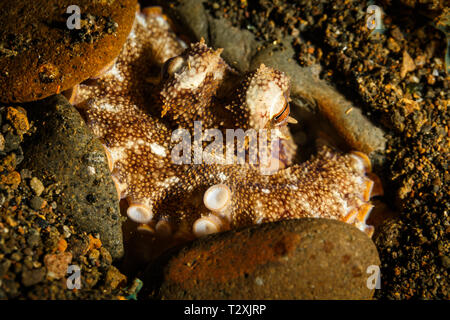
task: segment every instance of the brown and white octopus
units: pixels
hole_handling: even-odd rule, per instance
[[[202,41],[188,46],[173,33],[170,23],[159,8],[148,8],[137,12],[134,25],[120,54],[100,75],[81,84],[72,91],[71,101],[81,112],[88,125],[105,146],[113,179],[116,185],[119,197],[128,201],[127,215],[130,219],[140,224],[139,228],[152,232],[159,238],[184,241],[212,233],[254,224],[303,217],[321,217],[345,221],[372,235],[373,227],[367,225],[366,220],[373,206],[369,200],[374,194],[374,181],[368,177],[371,167],[368,157],[360,152],[344,154],[323,146],[311,160],[298,164],[292,163],[296,148],[286,124],[294,120],[289,116],[289,79],[281,72],[262,65],[257,70],[244,75],[237,74],[220,56],[221,50],[212,50]],[[190,134],[195,135],[194,121],[201,121],[202,129],[217,128],[226,135],[226,129],[267,129],[271,133],[269,147],[265,151],[269,160],[267,166],[278,164],[279,170],[264,173],[261,166],[247,163],[194,163],[176,164],[172,157],[173,148],[180,142],[172,139],[172,132],[183,127]]]

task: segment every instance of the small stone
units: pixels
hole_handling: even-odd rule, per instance
[[[421,67],[421,66],[425,65],[426,61],[426,56],[424,55],[419,55],[415,58],[414,62],[417,67]]]
[[[102,247],[98,250],[100,250],[100,254],[102,259],[105,264],[110,265],[112,263],[112,259],[111,255],[107,249],[103,247]]]
[[[61,279],[66,275],[68,266],[72,259],[72,255],[69,251],[57,254],[47,254],[44,258],[44,263],[47,268],[47,276],[51,279]]]
[[[63,228],[63,234],[65,238],[69,238],[71,235],[71,233],[70,228],[64,225]]]
[[[442,256],[441,258],[442,264],[445,268],[450,268],[450,256]]]
[[[387,44],[387,45],[389,49],[390,50],[394,52],[399,52],[401,49],[400,45],[392,38],[389,38]]]
[[[116,267],[112,266],[111,266],[107,272],[105,281],[105,285],[110,288],[113,289],[117,288],[119,285],[123,285],[125,284],[127,279],[126,276],[121,273],[120,272]]]
[[[16,130],[17,133],[21,135],[25,133],[29,130],[30,126],[26,115],[24,111],[11,107],[7,108],[7,113],[6,117],[10,122]]]
[[[401,31],[398,27],[395,27],[391,32],[393,38],[398,41],[403,41],[404,39],[403,33]]]
[[[16,261],[16,262],[21,260],[22,259],[22,255],[20,253],[16,252],[12,254],[11,257],[12,260]]]
[[[5,204],[6,199],[5,195],[1,193],[0,194],[0,207],[3,206],[4,202]]]
[[[35,210],[40,210],[43,206],[45,200],[42,198],[38,196],[34,196],[30,201],[30,207]]]
[[[94,261],[98,259],[100,255],[100,254],[99,250],[95,249],[94,249],[89,252],[89,259],[90,259]]]
[[[11,267],[11,262],[10,260],[6,260],[0,263],[0,278],[4,278],[2,277],[8,272],[10,265]]]
[[[10,185],[12,189],[16,189],[20,183],[21,182],[21,178],[19,173],[17,171],[13,171],[6,175],[1,177],[1,182],[5,184]]]
[[[32,172],[28,169],[24,168],[20,170],[20,172],[22,179],[31,179],[32,177]]]
[[[27,239],[27,243],[30,247],[34,247],[38,245],[39,244],[41,239],[39,233],[39,232],[34,229],[32,229],[29,231],[29,235]]]
[[[38,178],[34,177],[30,180],[30,186],[33,191],[34,191],[37,196],[40,196],[45,189],[45,188],[43,184]]]
[[[27,287],[34,285],[42,281],[43,281],[45,274],[45,268],[40,268],[31,270],[27,269],[23,270],[22,275],[22,284]]]
[[[102,244],[100,239],[96,238],[95,238],[91,235],[89,235],[89,242],[90,240],[89,246],[89,250],[91,250],[95,248],[97,249],[101,247]]]
[[[70,250],[73,254],[75,258],[78,258],[83,255],[87,253],[89,249],[89,240],[84,238],[80,239],[78,239],[75,237],[71,237],[69,243],[70,241]]]
[[[5,148],[5,139],[1,133],[0,134],[0,151],[3,151]]]
[[[64,252],[67,248],[67,242],[62,238],[61,238],[58,243],[58,251],[60,252]]]
[[[14,134],[8,131],[4,137],[5,139],[5,144],[4,151],[7,152],[13,151],[19,148],[21,142],[21,138],[17,135]]]
[[[25,268],[31,269],[29,270],[33,269],[33,263],[32,258],[31,256],[27,256],[24,258],[24,262]]]
[[[415,70],[416,66],[414,62],[414,61],[406,50],[403,53],[403,57],[402,64],[401,68],[400,73],[401,78],[404,78],[408,72]]]

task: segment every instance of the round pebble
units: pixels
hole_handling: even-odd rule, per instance
[[[40,180],[35,177],[33,177],[30,181],[30,186],[33,191],[34,191],[37,196],[40,196],[44,190],[45,188],[43,184]]]
[[[77,12],[67,8],[75,3],[67,0],[28,1],[6,0],[1,2],[0,29],[0,102],[24,102],[38,100],[70,88],[88,78],[95,75],[118,55],[133,24],[137,0],[99,1],[92,1],[88,0],[76,1],[79,11],[79,27],[75,22]]]
[[[144,284],[158,284],[148,289],[152,298],[173,299],[371,299],[377,279],[372,279],[380,263],[376,247],[368,236],[352,226],[339,221],[324,219],[300,219],[272,223],[214,235],[201,238],[175,252],[165,255],[148,267],[145,273]]]

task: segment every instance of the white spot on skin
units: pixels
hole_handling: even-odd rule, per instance
[[[174,176],[172,177],[166,178],[164,181],[160,182],[157,183],[157,185],[162,187],[167,188],[174,184],[178,183],[181,180],[178,177]]]
[[[107,75],[110,75],[116,78],[118,81],[123,82],[124,80],[124,78],[122,74],[117,67],[117,64],[114,64],[114,65],[108,73],[107,71]]]
[[[110,154],[113,161],[114,162],[121,160],[126,158],[126,155],[125,148],[121,147],[116,147],[114,148],[110,148]]]
[[[151,143],[150,146],[151,150],[153,153],[162,157],[166,157],[167,153],[165,148],[156,143]]]
[[[270,193],[270,190],[266,189],[261,189],[262,192],[268,194]]]
[[[221,171],[218,175],[219,179],[221,179],[221,182],[225,181],[227,178],[227,176],[222,172]]]
[[[122,111],[118,107],[117,105],[113,105],[109,103],[104,103],[99,106],[100,109],[110,112],[117,112]]]

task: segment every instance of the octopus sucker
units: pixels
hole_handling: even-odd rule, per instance
[[[157,222],[155,226],[155,233],[161,238],[169,238],[172,234],[172,228],[170,224],[167,220],[162,219]]]
[[[127,210],[127,214],[130,219],[136,222],[144,224],[149,222],[153,219],[153,214],[152,210],[148,205],[139,203],[135,203],[131,202]]]
[[[210,210],[214,212],[218,213],[226,211],[229,206],[230,206],[232,193],[229,187],[224,184],[216,184],[207,189],[204,194],[203,201],[206,207]]]
[[[224,231],[223,224],[222,220],[213,214],[209,214],[208,216],[205,216],[198,219],[194,222],[193,227],[193,232],[196,237],[199,237],[214,233],[221,232],[219,231]]]
[[[336,219],[352,224],[371,235],[373,230],[366,222],[371,209],[370,197],[380,193],[379,180],[374,179],[369,158],[359,151],[345,154],[323,145],[309,161],[294,164],[296,146],[287,125],[295,121],[290,116],[290,81],[284,73],[264,65],[249,73],[240,75],[221,58],[221,50],[209,48],[203,40],[186,46],[173,32],[169,22],[160,9],[146,9],[136,13],[135,23],[121,52],[111,67],[102,74],[81,84],[69,94],[91,129],[104,144],[112,176],[120,198],[128,200],[127,216],[138,224],[137,230],[152,234],[168,243],[187,241],[208,234],[259,223],[306,217],[318,217]],[[196,137],[194,121],[201,121],[204,130],[217,129],[225,138],[228,130],[264,132],[267,145],[259,150],[257,165],[248,162],[248,153],[243,163],[237,162],[237,155],[233,155],[231,163],[219,162],[175,162],[171,154],[180,141],[173,141],[173,133],[183,128],[188,138]],[[195,154],[194,148],[207,144],[183,140],[182,146],[190,146],[186,155],[188,160]],[[209,149],[202,149],[203,159],[224,159],[223,155]],[[251,149],[253,138],[245,135],[244,145],[246,153]],[[268,163],[261,163],[261,158],[269,158]],[[265,171],[266,165],[274,170]]]

